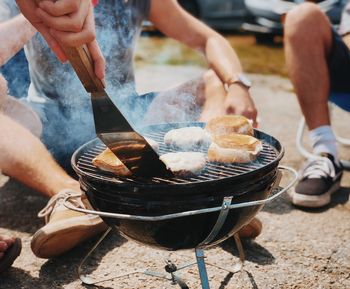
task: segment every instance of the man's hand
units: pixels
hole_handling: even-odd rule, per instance
[[[227,92],[221,80],[213,70],[208,70],[205,74],[203,78],[205,86],[205,99],[200,120],[205,122],[214,117],[231,114],[235,114],[242,115],[253,121],[253,125],[256,126],[257,111],[248,90],[238,84],[234,84],[230,86]]]
[[[253,126],[257,128],[257,111],[254,103],[247,88],[242,87],[240,84],[233,84],[229,87],[228,92],[224,105],[226,114],[235,114],[242,115],[253,121]]]
[[[37,0],[16,0],[19,7],[22,13],[43,36],[50,47],[62,63],[68,60],[62,48],[62,45],[69,47],[76,47],[87,44],[89,50],[95,66],[95,72],[98,78],[103,79],[105,74],[105,61],[96,40],[93,8],[90,0],[58,0],[54,2],[50,0],[44,0],[37,5]]]

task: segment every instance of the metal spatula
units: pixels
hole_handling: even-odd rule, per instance
[[[64,48],[65,53],[87,92],[91,93],[91,99],[95,124],[96,134],[102,141],[121,161],[135,176],[167,176],[172,175],[163,162],[159,160],[159,155],[153,149],[141,134],[135,131],[121,112],[114,104],[106,92],[102,81],[95,76],[93,65],[89,52],[86,46],[75,48]]]
[[[102,141],[121,161],[135,176],[168,176],[172,175],[163,162],[159,160],[159,156],[148,143],[143,136],[134,130],[127,120],[115,105],[107,94],[104,85],[101,80],[97,78],[94,72],[93,62],[86,45],[76,48],[62,47],[67,57],[87,92],[91,93],[91,99],[95,124],[96,134]],[[43,0],[36,0],[37,4]]]

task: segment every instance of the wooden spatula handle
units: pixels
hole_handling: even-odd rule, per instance
[[[86,91],[90,93],[100,91],[104,89],[104,85],[102,81],[97,77],[94,71],[94,66],[92,58],[86,45],[78,47],[67,47],[60,44],[64,51],[69,61],[73,67],[76,73],[86,90]],[[37,4],[45,0],[35,0]],[[49,0],[53,2],[55,0]]]
[[[86,45],[78,47],[66,47],[61,45],[68,59],[86,90],[86,91],[90,93],[104,90],[104,85],[102,81],[97,77],[94,71],[94,65],[88,49]]]

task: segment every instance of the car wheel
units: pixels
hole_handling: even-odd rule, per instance
[[[274,34],[266,33],[268,34],[258,33],[256,35],[255,33],[255,38],[257,43],[260,44],[274,44],[274,40],[275,36]]]
[[[198,18],[199,18],[200,14],[199,8],[197,2],[194,0],[178,0],[179,4],[187,11],[194,16]]]

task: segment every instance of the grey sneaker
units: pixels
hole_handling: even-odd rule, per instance
[[[305,164],[300,174],[301,175],[300,180],[291,196],[293,204],[297,206],[315,208],[322,207],[330,203],[332,194],[340,188],[340,183],[343,171],[343,167],[339,162],[335,160],[333,156],[328,154],[322,154],[320,157],[308,160]]]

